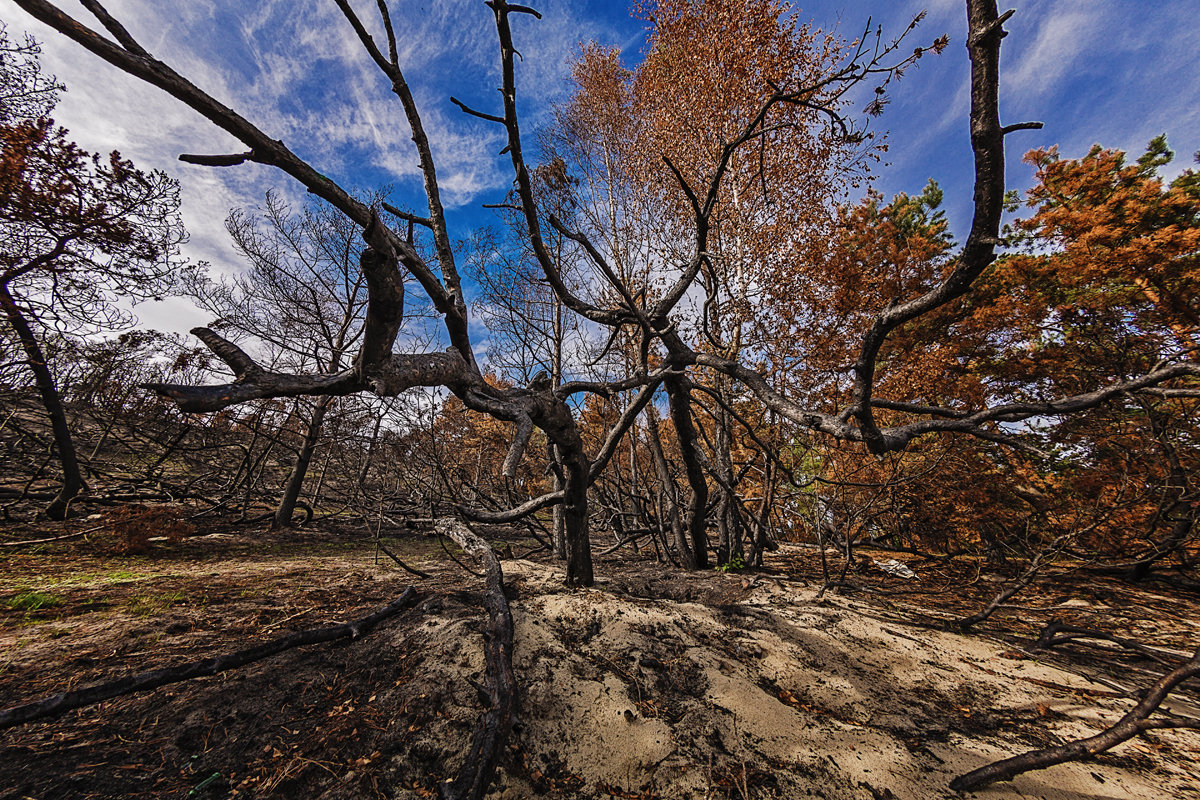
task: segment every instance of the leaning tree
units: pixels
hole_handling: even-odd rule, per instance
[[[86,487],[61,397],[42,343],[46,333],[59,329],[92,329],[127,325],[128,317],[113,303],[117,297],[143,299],[163,293],[172,282],[178,267],[178,247],[185,235],[179,215],[179,184],[161,171],[144,172],[115,152],[106,157],[80,149],[49,116],[57,99],[57,85],[38,71],[36,44],[12,45],[0,26],[0,308],[22,351],[49,420],[63,473],[62,485],[45,510],[52,519],[64,519],[72,501]]]

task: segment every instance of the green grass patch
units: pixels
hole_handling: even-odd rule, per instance
[[[52,593],[33,590],[23,590],[7,599],[6,605],[9,609],[28,613],[44,609],[53,608],[63,605],[66,600],[62,597]]]
[[[97,576],[104,582],[110,584],[119,584],[130,583],[149,576],[125,569],[116,569],[109,572],[105,573],[101,573]]]
[[[126,605],[129,612],[138,617],[151,617],[163,612],[175,605],[186,601],[186,593],[182,591],[177,591],[154,595],[141,595],[131,598]]]

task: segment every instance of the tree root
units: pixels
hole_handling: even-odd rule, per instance
[[[1006,781],[1026,772],[1045,768],[1069,761],[1084,760],[1126,741],[1148,730],[1170,728],[1189,728],[1200,729],[1200,719],[1195,719],[1172,716],[1166,718],[1150,719],[1170,692],[1181,683],[1200,674],[1200,648],[1189,661],[1166,674],[1151,686],[1137,705],[1111,727],[1094,736],[1041,750],[1032,751],[987,765],[954,779],[949,785],[952,790],[962,792],[973,790],[1000,781]]]
[[[183,665],[146,672],[60,694],[0,711],[0,730],[37,720],[57,716],[69,711],[135,692],[151,690],[168,684],[205,676],[244,666],[299,646],[327,642],[346,637],[357,639],[382,621],[415,604],[420,597],[414,588],[409,587],[397,599],[368,616],[337,625],[299,631],[243,650]]]
[[[489,615],[489,625],[485,635],[487,672],[486,696],[490,706],[481,718],[465,761],[457,777],[446,781],[440,787],[443,800],[479,800],[491,784],[500,757],[515,719],[516,682],[512,664],[514,630],[511,611],[504,593],[502,572],[499,561],[489,545],[458,520],[444,519],[436,523],[437,532],[448,536],[483,564],[486,574],[485,605]]]

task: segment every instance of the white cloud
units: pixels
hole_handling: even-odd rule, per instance
[[[334,5],[326,0],[196,0],[186,3],[109,0],[107,6],[147,48],[274,137],[282,139],[318,169],[354,189],[391,182],[407,196],[397,201],[422,209],[416,158],[400,104]],[[1120,0],[1018,0],[1003,51],[1002,113],[1006,122],[1044,118],[1047,130],[1012,137],[1010,164],[1025,147],[1060,142],[1065,155],[1080,155],[1093,140],[1124,149],[1140,149],[1151,136],[1167,130],[1184,167],[1200,144],[1200,46],[1189,4],[1155,4],[1153,13],[1130,14],[1142,5]],[[161,91],[126,76],[65,38],[15,13],[11,25],[32,31],[45,45],[44,65],[70,86],[56,115],[83,147],[93,150],[119,149],[142,167],[160,168],[181,179],[192,258],[211,260],[218,269],[237,268],[222,223],[230,207],[258,205],[269,187],[300,203],[304,191],[279,171],[249,164],[224,170],[183,165],[175,159],[180,152],[236,152],[246,147]],[[498,199],[510,181],[500,127],[467,117],[447,102],[451,94],[486,112],[500,111],[498,54],[491,14],[479,0],[407,0],[391,3],[404,72],[421,107],[450,209]],[[919,44],[949,32],[952,46],[942,56],[926,58],[892,89],[893,104],[877,125],[891,129],[898,179],[886,178],[888,190],[917,191],[931,174],[944,180],[948,204],[970,204],[963,0],[885,3],[874,0],[814,0],[801,4],[800,15],[826,25],[842,19],[842,31],[853,36],[871,13],[887,34],[901,31],[914,12],[928,6],[930,14],[915,34]],[[539,2],[542,21],[519,15],[513,20],[516,45],[525,57],[518,64],[519,99],[528,145],[552,102],[566,97],[565,64],[582,40],[629,45],[640,39],[583,16],[583,4],[569,0]],[[386,46],[373,1],[354,1],[380,47]],[[98,27],[80,10],[80,21]]]
[[[354,190],[389,181],[413,194],[406,204],[422,208],[417,160],[401,105],[334,4],[320,1],[265,0],[250,4],[227,0],[206,0],[179,5],[133,0],[109,0],[107,7],[145,47],[222,103],[229,105],[273,138],[280,138],[317,168]],[[223,271],[236,270],[238,261],[222,225],[231,207],[258,205],[269,188],[298,200],[303,191],[280,172],[253,165],[217,169],[180,164],[177,154],[237,152],[246,147],[161,90],[128,76],[51,30],[20,14],[13,27],[30,30],[44,45],[43,64],[69,87],[55,115],[83,148],[102,152],[118,149],[141,167],[162,169],[181,180],[184,219],[192,237],[185,254]],[[501,129],[463,115],[448,104],[449,94],[473,92],[498,107],[499,59],[491,13],[476,0],[393,4],[394,21],[405,74],[420,104],[449,208],[477,201],[482,194],[503,192],[510,181],[498,153],[504,143]],[[562,90],[563,61],[579,40],[590,36],[595,27],[575,21],[576,6],[564,0],[546,3],[546,19],[535,28],[519,20],[514,26],[527,62],[520,64],[523,107],[536,115]],[[387,45],[373,2],[356,3],[381,49]],[[101,27],[81,9],[75,18],[95,30]]]
[[[1113,20],[1105,20],[1103,3],[1073,1],[1055,3],[1052,8],[1042,8],[1040,14],[1027,13],[1029,18],[1021,21],[1021,27],[1027,27],[1030,22],[1037,25],[1036,36],[1030,43],[1017,47],[1019,55],[1005,77],[1005,84],[1026,96],[1039,96],[1054,92],[1065,78],[1093,64],[1087,56],[1094,52],[1096,41]]]

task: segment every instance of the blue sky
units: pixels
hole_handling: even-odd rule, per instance
[[[401,110],[331,0],[193,0],[187,3],[112,0],[105,5],[147,49],[350,188],[392,185],[399,200],[421,208],[415,159]],[[1025,188],[1032,173],[1019,159],[1028,148],[1058,144],[1065,156],[1080,156],[1094,143],[1139,152],[1151,137],[1165,132],[1177,153],[1176,172],[1190,165],[1200,142],[1200,0],[1011,0],[1016,9],[1002,53],[1002,119],[1007,123],[1039,119],[1046,128],[1009,136],[1009,186]],[[162,168],[182,181],[185,219],[193,238],[186,254],[222,270],[238,269],[221,223],[231,208],[256,205],[270,187],[299,202],[303,194],[285,177],[258,165],[216,169],[180,164],[177,154],[236,152],[243,148],[186,107],[122,74],[7,4],[2,15],[15,33],[27,29],[44,43],[43,64],[69,87],[55,115],[81,145],[96,150],[118,149],[141,166]],[[489,218],[480,204],[500,200],[509,183],[499,127],[463,116],[448,100],[452,94],[481,109],[498,109],[498,55],[490,11],[479,0],[401,0],[392,3],[403,65],[430,131],[455,235],[463,236]],[[888,131],[890,150],[875,186],[885,193],[918,192],[931,176],[942,184],[953,230],[967,229],[971,189],[964,3],[960,0],[825,0],[799,4],[798,16],[853,39],[870,19],[887,33],[899,33],[922,8],[929,12],[913,39],[913,47],[948,33],[952,43],[942,56],[926,58],[891,91],[892,103],[872,127]],[[517,76],[527,135],[546,120],[551,104],[568,96],[565,64],[582,40],[620,46],[629,64],[638,61],[645,33],[622,2],[546,0],[534,4],[545,16],[540,23],[524,16],[515,22],[516,47],[525,55]],[[145,326],[179,330],[207,321],[181,300],[139,309]],[[90,16],[74,2],[63,3],[67,11],[91,26]],[[375,4],[357,0],[365,19]]]

